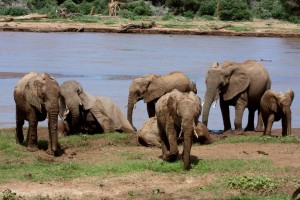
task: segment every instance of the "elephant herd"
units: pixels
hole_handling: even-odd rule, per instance
[[[234,131],[238,134],[248,131],[263,131],[263,135],[270,135],[272,127],[274,121],[282,120],[282,136],[291,135],[291,106],[295,93],[290,89],[285,93],[278,92],[271,90],[271,79],[265,67],[260,63],[254,60],[248,60],[242,63],[227,61],[221,64],[215,63],[208,69],[205,80],[206,90],[203,103],[197,94],[196,84],[183,73],[176,71],[166,75],[160,75],[150,74],[134,79],[129,88],[127,111],[127,118],[116,104],[106,97],[90,95],[84,91],[80,83],[73,80],[67,81],[59,85],[56,80],[46,73],[39,74],[31,72],[19,80],[14,90],[14,98],[16,105],[16,142],[20,144],[26,144],[28,151],[38,151],[37,140],[37,127],[38,121],[42,121],[48,118],[49,141],[47,153],[51,155],[57,155],[59,150],[58,139],[59,132],[67,135],[77,133],[102,133],[121,132],[134,134],[141,145],[146,146],[157,146],[161,148],[163,160],[172,162],[176,160],[179,153],[178,146],[178,140],[183,141],[183,150],[182,157],[184,164],[184,169],[190,169],[190,154],[192,142],[212,143],[209,132],[207,128],[210,108],[213,102],[219,99],[225,133],[232,131],[229,110],[229,106],[235,106]],[[138,132],[132,123],[133,109],[138,101],[143,99],[147,106],[148,118],[141,128]],[[246,128],[242,129],[242,122],[243,112],[247,107],[249,111],[248,122]],[[30,124],[25,142],[22,129],[25,119]],[[254,113],[258,109],[258,121],[254,130]],[[198,120],[202,111],[202,122]],[[59,115],[62,120],[57,120]]]

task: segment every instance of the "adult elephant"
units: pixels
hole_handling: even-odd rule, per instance
[[[38,121],[44,121],[48,116],[48,124],[49,136],[48,149],[46,152],[51,155],[56,155],[58,148],[58,139],[57,130],[59,109],[59,105],[58,101],[59,97],[59,86],[57,82],[51,77],[46,73],[38,74],[33,72],[26,75],[19,80],[14,90],[14,98],[16,105],[16,143],[22,144],[24,142],[23,127],[25,119],[29,122],[29,126],[27,138],[25,143],[29,142],[28,143],[27,151],[38,151],[37,139],[38,141],[37,133],[37,129]]]
[[[118,106],[112,102],[109,98],[101,96],[96,97],[88,94],[84,92],[82,86],[78,82],[70,80],[72,81],[67,81],[61,84],[60,89],[61,94],[60,103],[60,116],[66,120],[68,129],[71,133],[84,131],[90,133],[108,133],[115,132],[136,133]]]
[[[155,102],[163,95],[169,92],[171,92],[174,88],[182,92],[187,92],[192,91],[197,94],[196,84],[189,79],[186,75],[178,71],[174,71],[169,74],[165,75],[161,75],[151,74],[140,77],[133,80],[129,88],[129,92],[127,108],[127,119],[135,129],[132,119],[134,105],[140,100],[143,99],[146,104],[147,102],[147,109],[149,118],[155,116]]]
[[[294,98],[294,92],[290,89],[289,89],[284,93],[278,92],[271,90],[267,90],[263,96],[262,95],[260,107],[265,129],[264,130],[264,135],[271,135],[271,131],[272,127],[274,121],[277,121],[282,120],[282,136],[292,135],[291,134],[291,108],[290,108]]]
[[[184,143],[182,156],[184,164],[184,169],[186,170],[190,169],[190,154],[192,142],[192,138],[194,133],[196,134],[196,128],[198,123],[198,119],[201,113],[201,101],[199,97],[193,92],[186,93],[182,93],[176,89],[171,92],[164,95],[157,101],[155,108],[157,119],[157,124],[160,136],[161,141],[162,155],[163,160],[170,161],[170,162],[175,161],[177,157],[179,152],[177,144],[177,140],[182,134]]]
[[[262,131],[262,119],[259,111],[260,101],[261,98],[267,89],[270,89],[271,85],[271,81],[268,73],[265,67],[260,63],[254,60],[248,60],[242,63],[239,63],[227,61],[220,65],[218,63],[214,63],[208,70],[206,77],[206,90],[203,109],[202,121],[207,127],[208,121],[209,111],[213,101],[220,98],[220,104],[223,120],[224,128],[224,132],[231,130],[231,124],[229,112],[229,106],[235,106],[235,121],[234,119],[235,131],[238,133],[243,133],[242,124],[242,117],[246,106],[249,110],[248,123],[245,130],[252,131],[254,130],[254,114],[257,109],[259,114],[256,130],[258,131]]]

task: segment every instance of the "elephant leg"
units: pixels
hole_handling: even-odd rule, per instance
[[[15,134],[16,138],[16,143],[19,144],[23,144],[24,140],[23,129],[24,122],[24,118],[18,108],[16,108],[16,136]]]
[[[238,134],[243,134],[244,130],[243,132],[242,125],[242,121],[243,113],[246,107],[245,105],[241,103],[237,103],[237,105],[235,107],[235,119],[234,123],[235,127],[235,132]]]
[[[149,118],[156,116],[155,115],[155,102],[153,101],[149,101],[151,102],[147,103],[147,110]]]
[[[172,126],[174,125],[169,125],[171,126],[167,127],[167,134],[170,147],[170,151],[167,156],[167,160],[171,162],[174,162],[178,156],[179,152],[177,144],[177,134],[176,129]]]
[[[29,122],[28,136],[27,141],[28,139],[28,145],[27,150],[31,152],[37,151],[38,149],[37,140],[38,142],[37,137],[37,127],[38,123],[37,119],[29,118],[30,119]]]
[[[158,125],[159,133],[161,141],[162,157],[162,159],[166,161],[167,159],[167,154],[169,147],[168,139],[165,132],[159,125],[158,123]]]
[[[273,123],[275,119],[275,118],[274,114],[270,114],[270,115],[267,120],[267,125],[265,129],[264,135],[271,135],[271,131]]]
[[[223,132],[231,131],[231,127],[230,114],[229,105],[225,102],[224,101],[221,97],[220,100],[220,104],[222,116],[223,120],[224,128]]]
[[[258,109],[258,120],[257,125],[255,131],[258,132],[262,132],[264,130],[263,127],[263,120],[262,115],[260,111],[260,109]]]
[[[192,141],[192,135],[186,134],[184,134],[184,147],[182,155],[182,157],[184,164],[184,168],[185,170],[189,170],[191,166],[190,163],[190,156]]]
[[[254,131],[254,119],[255,109],[251,108],[247,109],[249,110],[248,117],[248,121],[247,125],[245,129],[245,131]]]

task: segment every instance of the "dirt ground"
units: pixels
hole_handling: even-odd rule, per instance
[[[71,199],[170,199],[210,199],[215,196],[209,192],[204,196],[199,197],[196,193],[189,192],[193,188],[202,188],[212,183],[218,176],[222,176],[222,174],[200,174],[196,175],[190,174],[184,174],[176,175],[168,173],[157,173],[150,171],[131,173],[129,175],[78,178],[70,180],[43,182],[23,181],[11,181],[6,183],[0,184],[0,192],[8,188],[22,197],[26,197],[41,196],[50,199],[63,199],[63,197]],[[270,159],[274,165],[284,167],[292,167],[300,169],[300,147],[299,144],[267,143],[268,144],[246,142],[248,143],[241,143],[210,145],[193,145],[191,155],[201,160],[210,159],[216,159],[220,158],[225,159],[235,158],[240,159],[256,159],[263,158]],[[111,161],[115,159],[114,152],[145,152],[154,159],[160,159],[161,149],[130,145],[126,146],[111,145],[107,146],[103,145],[104,141],[99,139],[92,142],[89,151],[80,151],[74,153],[75,149],[70,148],[66,149],[65,154],[55,159],[63,162],[71,159],[82,162],[91,162],[104,163],[108,160],[102,158],[101,162],[96,155],[104,152],[110,155],[107,159]],[[233,134],[225,135],[211,134],[212,138],[216,141],[232,137],[244,137]],[[41,150],[34,154],[45,159],[54,159]],[[47,132],[47,128],[39,128],[39,136],[46,139]],[[293,129],[293,134],[300,138],[300,129]],[[281,130],[273,130],[271,134],[280,136]],[[261,135],[261,132],[246,132],[247,135]],[[291,194],[295,188],[287,188],[285,192]],[[294,178],[300,177],[300,171],[299,169]],[[157,192],[159,196],[153,196],[153,192]],[[14,130],[10,128],[12,135]],[[128,194],[132,191],[132,195]]]
[[[102,20],[98,23],[83,23],[70,21],[64,22],[48,22],[44,20],[41,20],[37,22],[21,21],[0,22],[0,31],[14,31],[37,32],[94,32],[117,33],[135,33],[158,34],[174,34],[207,35],[232,36],[242,36],[265,37],[287,37],[300,38],[300,25],[278,20],[263,20],[255,19],[252,21],[246,22],[242,22],[211,20],[211,21],[199,19],[184,21],[163,21],[156,17],[150,18],[143,21],[134,21],[128,20],[124,21],[118,17],[98,16]],[[149,29],[139,28],[124,30],[122,27],[129,24],[139,25],[143,24],[148,24],[151,22],[155,22],[155,26]]]

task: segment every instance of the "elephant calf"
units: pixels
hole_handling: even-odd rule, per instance
[[[192,142],[192,138],[198,123],[198,119],[201,113],[201,99],[193,92],[183,93],[175,89],[173,91],[162,96],[157,102],[155,106],[155,111],[157,118],[157,124],[160,136],[161,141],[162,155],[163,160],[170,161],[170,162],[175,161],[177,157],[179,152],[177,142],[178,137],[183,136],[183,143],[184,141],[182,157],[184,164],[184,169],[186,170],[190,169],[190,154]]]
[[[78,82],[74,81],[65,81],[60,87],[61,96],[60,101],[60,116],[67,122],[67,126],[70,132],[71,133],[84,131],[90,133],[109,133],[117,131],[119,132],[132,133],[137,134],[133,128],[118,106],[110,99],[106,97],[100,96],[93,96],[88,94],[84,92],[82,86]]]
[[[261,99],[260,108],[265,128],[264,131],[264,135],[271,135],[271,131],[272,127],[274,121],[277,121],[282,120],[282,136],[292,135],[291,134],[291,109],[290,109],[292,102],[294,98],[294,92],[290,89],[289,89],[284,93],[278,92],[270,90],[267,90]]]
[[[158,128],[157,125],[157,118],[155,117],[151,117],[145,121],[141,129],[139,130],[138,135],[138,142],[143,146],[149,147],[150,146],[161,147],[161,141]],[[196,132],[197,133],[193,135],[193,142],[196,143],[205,144],[209,144],[213,143],[213,141],[207,128],[202,122],[198,122],[198,124],[195,130]],[[178,138],[179,143],[182,138]]]

